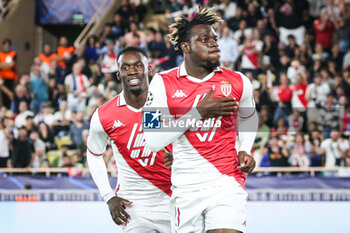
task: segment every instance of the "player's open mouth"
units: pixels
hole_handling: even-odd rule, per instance
[[[133,86],[140,84],[140,80],[136,78],[129,80],[128,83]]]

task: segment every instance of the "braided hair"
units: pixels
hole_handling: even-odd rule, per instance
[[[180,46],[182,42],[189,42],[190,38],[190,32],[193,26],[198,25],[204,24],[205,25],[212,26],[217,23],[221,23],[223,20],[218,16],[214,13],[212,12],[214,8],[204,8],[200,10],[198,9],[198,13],[196,13],[191,21],[188,20],[185,16],[181,16],[175,19],[175,23],[171,24],[170,28],[174,30],[169,34],[170,40],[172,42],[176,45],[174,45],[175,50],[179,50],[182,51]]]

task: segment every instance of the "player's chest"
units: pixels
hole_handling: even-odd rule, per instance
[[[187,112],[188,108],[198,105],[208,92],[215,86],[215,90],[213,94],[213,98],[230,97],[235,97],[237,101],[240,99],[242,91],[238,84],[231,80],[224,77],[214,77],[204,82],[197,83],[192,81],[185,77],[181,77],[176,80],[177,81],[165,83],[167,96],[167,100],[170,110],[179,113],[183,111]]]

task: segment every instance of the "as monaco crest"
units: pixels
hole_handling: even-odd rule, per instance
[[[221,91],[225,97],[228,97],[230,94],[232,90],[232,88],[231,84],[227,81],[222,81],[221,84]]]

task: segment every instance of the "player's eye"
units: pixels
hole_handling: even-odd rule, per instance
[[[141,64],[137,64],[136,67],[137,69],[141,69],[142,67],[142,65]]]
[[[122,70],[124,71],[128,71],[129,69],[129,67],[127,66],[122,66]]]

